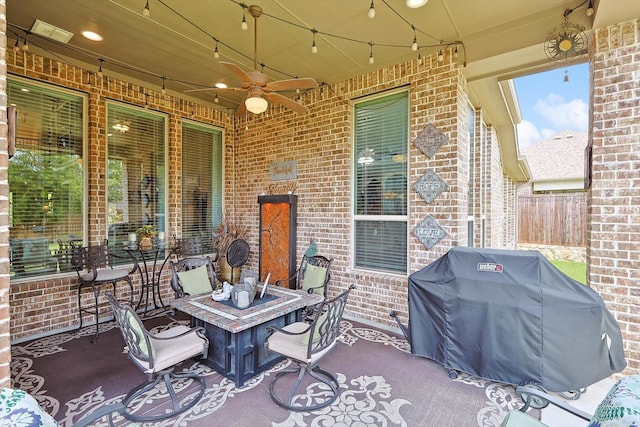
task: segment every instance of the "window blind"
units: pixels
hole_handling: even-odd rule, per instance
[[[404,91],[382,97],[360,102],[355,105],[354,120],[354,143],[355,195],[354,199],[355,241],[355,266],[364,268],[397,272],[407,272],[407,167],[408,119],[408,93]]]
[[[182,238],[200,236],[206,241],[211,241],[213,226],[218,224],[222,217],[222,150],[223,134],[220,129],[202,124],[184,121],[182,127]]]
[[[70,241],[83,241],[83,198],[85,193],[83,175],[83,113],[84,99],[82,95],[44,85],[32,84],[24,80],[9,77],[7,84],[8,104],[17,108],[15,155],[9,160],[9,206],[11,278],[48,274],[70,269],[69,259],[63,250]]]
[[[153,225],[158,232],[164,232],[166,227],[165,212],[165,198],[166,194],[165,175],[166,116],[145,110],[113,103],[107,103],[107,159],[108,237],[110,245],[121,247],[127,243],[128,233],[134,232],[143,225]]]

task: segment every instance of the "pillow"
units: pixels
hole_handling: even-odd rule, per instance
[[[0,425],[4,426],[57,427],[57,423],[47,412],[43,410],[32,396],[21,390],[3,387],[0,391]]]
[[[202,266],[186,271],[177,272],[180,283],[185,293],[190,295],[194,295],[213,292],[209,277],[206,264]]]
[[[607,427],[630,426],[640,425],[640,375],[631,375],[620,380],[613,386],[604,399],[598,406],[588,426],[591,427]]]
[[[308,264],[307,263],[306,268],[304,275],[302,286],[302,290],[308,291],[310,288],[314,288],[313,292],[317,294],[324,295],[324,291],[323,287],[325,280],[327,272],[327,268]]]
[[[317,343],[321,339],[320,327],[325,321],[327,316],[327,312],[320,314],[317,320],[313,335],[313,344]],[[310,333],[308,332],[301,337],[300,344],[304,346],[308,346]]]
[[[153,355],[153,347],[151,350],[151,354],[149,354],[149,349],[140,323],[134,316],[132,312],[126,311],[127,320],[131,327],[131,328],[138,338],[139,347],[144,356],[151,358]]]

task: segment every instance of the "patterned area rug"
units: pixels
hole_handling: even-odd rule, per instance
[[[183,368],[198,372],[206,378],[207,388],[204,397],[193,409],[175,418],[146,425],[161,426],[206,426],[217,425],[245,427],[261,426],[282,427],[313,426],[464,426],[497,427],[507,413],[521,405],[512,386],[493,382],[462,374],[452,380],[447,370],[435,362],[411,355],[407,341],[402,337],[351,321],[343,321],[341,342],[325,359],[322,368],[337,374],[341,390],[339,398],[329,407],[312,412],[290,412],[279,407],[270,400],[268,386],[274,373],[288,366],[287,360],[255,377],[238,389],[234,383],[199,362],[189,362]],[[123,350],[123,339],[113,323],[101,325],[101,333],[97,344],[90,344],[91,327],[77,333],[65,333],[13,346],[11,367],[13,387],[29,392],[63,426],[70,426],[84,415],[103,405],[120,401],[129,390],[145,380],[145,376],[128,359]],[[138,414],[161,404],[166,397],[159,393],[138,404]],[[323,393],[318,383],[309,383],[306,388],[310,396]],[[155,319],[148,321],[148,328],[162,329],[163,320]],[[131,425],[128,421],[117,416],[117,426]],[[189,384],[183,384],[185,392],[189,394]]]

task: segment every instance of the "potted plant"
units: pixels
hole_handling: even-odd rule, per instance
[[[227,251],[230,245],[236,240],[241,239],[245,239],[248,231],[247,227],[240,224],[232,220],[228,219],[227,215],[225,214],[213,232],[214,240],[214,247],[218,250],[219,256],[220,275],[223,281],[231,281],[231,278],[240,278],[240,268],[232,269],[227,262]]]
[[[144,225],[137,229],[137,233],[139,237],[139,244],[140,248],[147,249],[153,246],[152,238],[155,236],[157,231],[155,226],[150,224],[146,224],[148,225]]]

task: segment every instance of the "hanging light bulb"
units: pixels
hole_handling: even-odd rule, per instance
[[[438,58],[438,62],[443,62],[444,58],[443,51],[441,50],[443,49],[439,50],[437,60]]]
[[[98,77],[102,78],[103,76],[102,64],[104,60],[101,58],[99,58],[99,68],[97,74]]]
[[[216,104],[219,103],[219,99],[217,93],[215,95],[214,101]]]
[[[592,0],[589,0],[588,9],[587,7],[586,15],[588,16],[592,16],[594,14],[594,10]]]
[[[312,29],[313,36],[313,40],[312,44],[311,51],[313,54],[316,54],[318,50],[317,48],[316,41],[316,35],[317,31],[314,29],[313,31]]]
[[[166,94],[165,78],[166,80],[165,76],[162,76],[162,87],[161,92],[162,94]]]
[[[21,47],[21,48],[23,51],[27,51],[29,50],[29,46],[27,38],[27,35],[25,35],[23,43]]]
[[[219,56],[218,44],[218,40],[215,40],[214,57],[216,59],[218,59],[220,55]]]
[[[368,11],[368,17],[371,19],[375,18],[376,13],[374,4],[373,0],[371,2],[371,3],[370,7]]]
[[[374,63],[373,48],[373,43],[371,42],[369,43],[370,47],[370,52],[369,61],[368,59],[369,64],[373,64]]]
[[[412,51],[417,51],[418,49],[417,37],[415,28],[412,24],[412,28],[414,33],[414,38],[412,43],[411,46]]]
[[[247,20],[246,22],[246,17],[243,13],[242,23],[241,21],[241,27],[243,31],[247,31],[248,27]]]
[[[457,44],[454,50],[454,59],[457,59],[458,57],[458,49]]]
[[[20,38],[16,37],[16,41],[13,47],[13,51],[16,52],[18,52],[20,49],[19,39]]]
[[[142,14],[143,16],[148,18],[150,15],[149,0],[147,0],[146,3],[146,4],[142,12]]]
[[[422,57],[420,52],[418,50],[418,54],[417,61],[420,66],[422,63]]]

